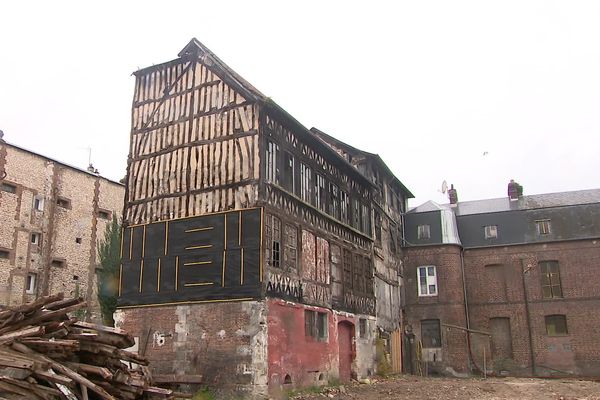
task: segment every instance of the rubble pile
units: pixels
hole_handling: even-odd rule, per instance
[[[177,394],[170,390],[152,386],[152,380],[146,359],[124,349],[134,346],[134,338],[118,329],[84,322],[68,315],[84,308],[86,304],[81,298],[65,299],[63,294],[42,297],[28,304],[0,309],[0,399],[62,400],[171,399]]]

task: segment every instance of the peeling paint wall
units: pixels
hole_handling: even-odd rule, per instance
[[[234,396],[256,399],[264,398],[267,390],[267,317],[264,302],[246,302],[215,304],[198,304],[145,308],[120,309],[115,316],[116,325],[139,338],[139,354],[143,354],[150,360],[153,373],[158,374],[193,375],[202,375],[204,383],[225,397]]]

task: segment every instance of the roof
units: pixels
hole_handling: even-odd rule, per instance
[[[296,133],[309,144],[313,145],[329,155],[337,166],[343,168],[360,181],[370,187],[374,184],[362,174],[329,146],[317,138],[304,126],[290,114],[271,99],[262,93],[232,69],[220,59],[209,49],[196,38],[192,38],[188,44],[178,53],[178,59],[137,70],[133,74],[137,76],[163,67],[174,62],[178,62],[182,59],[189,58],[195,58],[199,59],[209,68],[217,71],[217,75],[225,82],[248,99],[259,102],[267,109],[275,113],[289,125],[293,126],[297,129]]]
[[[18,145],[4,141],[0,141],[0,145],[7,145],[36,156],[47,160],[52,162],[88,175],[106,180],[107,181],[120,186],[124,186],[124,184],[105,177],[98,175],[100,174],[93,173],[85,169],[80,168],[61,161],[55,159]]]
[[[528,210],[579,205],[585,204],[600,203],[600,189],[585,190],[561,192],[522,196],[517,200],[511,201],[508,197],[461,202],[452,208],[457,216],[492,213],[521,210]],[[433,211],[437,209],[445,209],[450,208],[449,204],[440,205],[432,201],[429,201],[408,211],[414,213]]]
[[[409,198],[414,198],[414,196],[408,189],[395,175],[379,155],[375,153],[371,153],[354,147],[314,127],[310,128],[310,132],[321,140],[325,142],[329,140],[337,145],[345,148],[347,152],[364,155],[373,159],[378,163],[387,174],[393,178],[393,182],[397,184],[407,196]]]

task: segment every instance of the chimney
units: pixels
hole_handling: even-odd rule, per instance
[[[458,198],[457,191],[454,187],[452,183],[451,186],[449,190],[448,191],[448,195],[451,206],[456,206],[456,205],[458,202]]]
[[[508,196],[511,201],[514,201],[519,199],[523,194],[523,187],[512,179],[511,179],[508,185]]]

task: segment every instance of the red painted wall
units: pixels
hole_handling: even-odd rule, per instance
[[[272,392],[282,388],[302,387],[323,384],[332,379],[337,379],[339,366],[339,354],[337,324],[342,321],[349,321],[356,327],[355,319],[334,314],[328,309],[293,303],[275,299],[267,299],[268,313],[268,355],[269,387]],[[328,313],[328,337],[326,341],[320,341],[314,338],[305,336],[305,326],[304,313],[305,309]],[[292,385],[284,385],[284,379],[287,374],[291,377]],[[323,374],[324,381],[319,381],[319,374]]]

